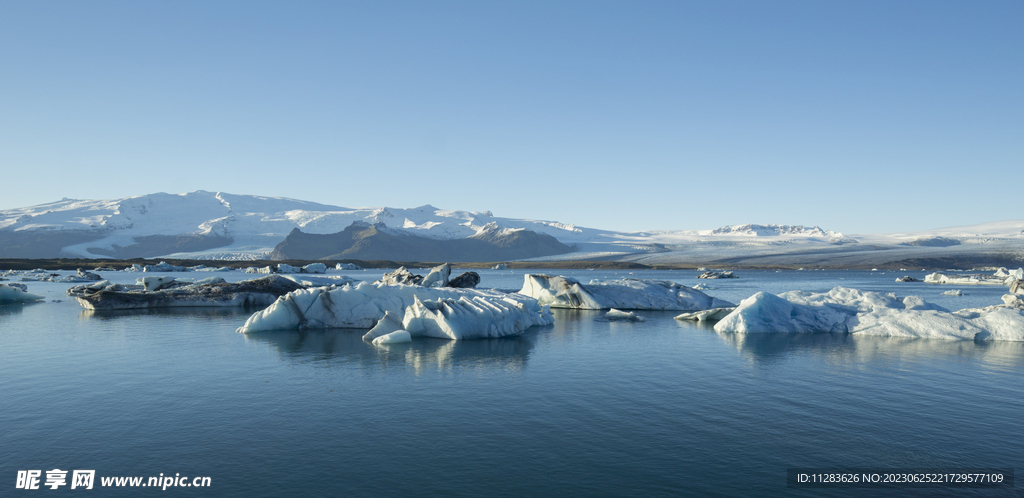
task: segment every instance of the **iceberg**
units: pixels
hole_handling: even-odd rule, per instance
[[[706,271],[696,277],[696,278],[701,279],[712,279],[735,278],[739,278],[734,275],[732,271]]]
[[[279,298],[267,308],[252,315],[238,331],[242,333],[286,329],[327,328],[374,328],[363,337],[368,341],[399,330],[405,330],[412,335],[456,339],[515,335],[532,326],[553,324],[553,316],[534,299],[521,295],[489,290],[426,287],[411,285],[386,285],[382,283],[361,282],[340,287],[303,289],[291,292]],[[397,317],[401,317],[400,329]]]
[[[0,304],[10,304],[45,300],[44,296],[28,293],[26,285],[20,284],[0,284]]]
[[[683,313],[674,317],[677,320],[700,321],[711,321],[720,320],[733,311],[736,307],[727,307],[725,308],[715,308],[704,310]]]
[[[951,339],[960,340],[993,340],[1024,341],[1024,301],[1004,299],[1004,304],[984,308],[963,310],[956,312],[931,304],[916,296],[899,299],[892,295],[836,287],[826,293],[814,293],[794,291],[776,295],[765,292],[759,292],[741,302],[736,309],[717,323],[714,328],[718,332],[753,333],[792,333],[825,332],[894,337]]]
[[[337,263],[334,269],[341,270],[359,270],[363,269],[359,266],[351,263]]]
[[[557,308],[592,309],[621,309],[695,311],[717,308],[734,307],[733,303],[709,296],[700,291],[674,282],[657,280],[625,279],[609,281],[593,280],[585,285],[574,279],[568,277],[533,274],[526,274],[524,278],[524,284],[519,293],[537,299],[541,304]]]
[[[905,276],[896,278],[895,282],[905,283],[906,282],[921,282],[921,280],[908,275]]]
[[[1017,271],[1008,272],[1003,267],[993,275],[980,274],[950,275],[939,272],[932,273],[926,276],[924,280],[925,283],[940,284],[968,285],[1010,285],[1016,277]]]
[[[479,274],[475,272],[469,271],[470,272],[465,272],[451,279],[448,283],[448,287],[459,288],[474,288],[479,284],[481,279]]]
[[[425,287],[443,287],[448,284],[451,271],[451,267],[449,263],[445,263],[432,269],[424,279],[419,284]]]
[[[647,321],[645,317],[640,316],[633,312],[624,311],[616,309],[612,309],[604,315],[604,319],[608,321],[618,321],[641,322]]]
[[[388,285],[419,285],[423,278],[421,275],[414,275],[403,266],[393,272],[385,274],[378,282]]]
[[[272,275],[267,277],[233,283],[190,284],[178,282],[165,283],[166,287],[151,291],[139,286],[132,288],[113,286],[102,286],[102,282],[68,289],[68,295],[74,297],[86,309],[99,310],[180,307],[227,307],[266,306],[274,302],[278,297],[301,288],[300,284],[282,276]]]
[[[963,291],[956,289],[947,291],[941,293],[942,295],[953,296],[961,296],[966,295]]]
[[[406,309],[403,324],[405,330],[412,336],[419,336],[458,340],[474,338],[495,338],[516,335],[535,325],[547,325],[554,322],[552,318],[546,317],[542,309],[535,302],[509,300],[478,295],[467,294],[454,298],[439,298],[435,300],[422,301],[414,294],[414,303]]]
[[[399,330],[380,336],[372,340],[372,344],[377,345],[403,343],[411,342],[412,338],[410,333],[404,330]]]

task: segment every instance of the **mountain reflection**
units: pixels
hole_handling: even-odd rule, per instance
[[[414,338],[413,342],[376,346],[362,340],[364,329],[317,329],[302,331],[270,331],[245,334],[247,340],[269,345],[275,348],[285,360],[300,363],[321,363],[325,366],[340,364],[379,369],[408,368],[418,374],[425,371],[496,370],[523,370],[534,346],[536,332],[529,331],[521,336],[496,339],[478,339],[458,341],[428,338]]]

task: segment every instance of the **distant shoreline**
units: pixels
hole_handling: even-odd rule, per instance
[[[500,263],[510,270],[521,269],[557,270],[562,269],[645,270],[695,270],[699,268],[739,270],[862,270],[899,271],[904,268],[908,271],[942,271],[952,269],[985,271],[994,270],[1002,266],[999,261],[984,262],[973,260],[956,260],[952,258],[936,258],[936,260],[918,260],[916,265],[894,263],[872,266],[812,265],[724,265],[720,262],[709,262],[701,264],[647,265],[637,263],[610,261],[552,261],[536,262],[524,261],[502,262],[450,262],[453,268],[474,269],[489,269]],[[337,263],[351,263],[366,269],[377,269],[405,267],[410,268],[428,268],[445,262],[394,261],[386,260],[365,261],[356,260],[199,260],[164,258],[142,259],[89,259],[67,258],[46,259],[0,258],[0,270],[29,270],[34,269],[57,270],[73,270],[79,268],[90,270],[100,267],[122,270],[135,264],[154,265],[162,261],[178,266],[190,267],[197,266],[241,268],[275,266],[280,263],[296,266],[302,266],[313,263],[325,263],[330,269]]]

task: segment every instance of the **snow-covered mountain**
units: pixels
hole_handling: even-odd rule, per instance
[[[336,234],[357,221],[386,227],[391,231],[444,240],[466,238],[486,233],[526,230],[549,235],[577,251],[537,260],[615,260],[654,264],[793,265],[855,266],[941,258],[1024,258],[1024,220],[998,222],[967,227],[894,234],[845,235],[840,232],[814,227],[779,225],[737,225],[704,230],[616,232],[551,221],[498,217],[490,213],[439,209],[429,205],[412,208],[347,208],[292,199],[197,191],[183,194],[159,193],[114,200],[63,200],[47,204],[0,211],[0,257],[171,257],[201,259],[263,259],[296,228],[307,234]]]

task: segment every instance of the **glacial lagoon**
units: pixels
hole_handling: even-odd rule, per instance
[[[603,311],[554,310],[556,322],[513,338],[458,341],[420,338],[408,343],[376,347],[361,340],[362,330],[324,330],[235,333],[252,311],[204,308],[89,313],[63,293],[71,284],[27,282],[30,292],[47,296],[44,303],[0,306],[0,468],[13,481],[18,469],[96,469],[94,496],[145,496],[161,490],[100,487],[99,476],[209,475],[212,487],[167,489],[180,496],[681,496],[821,496],[824,490],[786,488],[787,467],[1024,468],[1024,343],[899,339],[831,334],[718,334],[708,324],[674,321],[675,312],[643,311],[644,323],[600,321]],[[697,271],[573,271],[546,271],[579,279],[637,277],[710,285],[709,295],[736,302],[758,291],[826,291],[836,286],[919,296],[951,310],[997,304],[1006,287],[967,287],[893,282],[906,273],[922,279],[926,272],[810,271],[737,271],[738,279],[696,280]],[[484,270],[481,287],[519,289],[525,270]],[[910,496],[1020,496],[1020,484],[1014,490],[908,490]],[[888,496],[893,490],[828,490],[830,496]],[[336,272],[364,280],[378,279],[383,270]],[[138,274],[104,271],[103,277],[130,284]],[[232,272],[211,274],[237,280],[254,276]],[[941,295],[956,287],[967,295]]]

